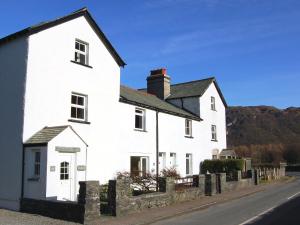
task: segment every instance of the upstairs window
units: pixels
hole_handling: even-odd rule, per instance
[[[135,129],[140,130],[145,130],[145,110],[137,108],[135,110]]]
[[[87,120],[87,96],[78,94],[72,93],[71,98],[71,118],[76,120],[85,121]]]
[[[216,125],[212,125],[211,128],[212,139],[213,141],[217,141],[217,130]]]
[[[211,99],[211,110],[216,111],[215,101],[215,97],[212,96]]]
[[[81,64],[86,65],[88,65],[88,47],[89,47],[87,43],[77,40],[75,42],[75,57],[74,61]]]
[[[192,135],[192,120],[186,119],[185,122],[185,135],[189,137],[193,136]]]
[[[40,167],[41,155],[40,151],[35,151],[34,154],[34,175],[35,177],[39,177],[40,175]]]

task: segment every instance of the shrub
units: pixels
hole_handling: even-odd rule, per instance
[[[207,171],[210,173],[218,173],[225,172],[227,173],[239,170],[243,170],[244,166],[244,160],[242,159],[225,159],[223,160],[204,160],[201,164],[201,173],[206,173]]]
[[[170,168],[166,168],[161,171],[161,176],[163,177],[167,177],[180,178],[180,174],[177,172],[176,168],[172,167]]]

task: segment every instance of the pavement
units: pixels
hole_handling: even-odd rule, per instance
[[[207,212],[207,209],[213,209],[222,204],[227,202],[231,202],[235,200],[239,200],[243,203],[243,198],[250,197],[256,193],[260,192],[267,193],[271,190],[275,190],[286,185],[283,184],[293,183],[291,182],[295,179],[289,178],[285,178],[285,179],[274,181],[271,183],[267,183],[236,191],[224,193],[212,196],[204,196],[199,199],[187,202],[175,204],[167,207],[150,209],[139,213],[136,213],[121,217],[110,219],[103,217],[99,220],[87,223],[90,225],[95,225],[99,224],[104,225],[148,225],[152,224],[159,225],[163,224],[164,225],[170,224],[171,225],[188,224],[189,225],[196,224],[198,225],[200,220],[196,219],[194,223],[190,221],[187,223],[183,219],[183,223],[180,222],[181,217],[188,217],[192,213],[199,214],[199,212]],[[220,217],[217,218],[212,212],[211,216],[207,217],[207,220],[212,219],[216,220],[216,224],[220,225]],[[204,224],[214,224],[207,221],[207,223],[201,223]],[[228,220],[230,225],[235,224]],[[222,222],[222,225],[227,224]]]
[[[289,186],[300,189],[300,176],[296,181],[292,178],[287,178],[256,186],[232,192],[224,193],[213,196],[204,196],[199,199],[187,202],[175,204],[167,207],[151,209],[121,217],[116,218],[104,217],[96,221],[89,222],[88,225],[151,225],[149,224],[158,225],[162,224],[165,225],[171,224],[173,225],[186,224],[190,225],[197,224],[202,220],[203,222],[207,219],[207,223],[200,223],[202,224],[220,224],[220,217],[222,220],[222,225],[231,224],[229,225],[235,224],[230,216],[226,218],[226,211],[222,210],[223,214],[217,211],[223,209],[225,204],[225,209],[229,209],[229,215],[234,215],[235,211],[239,211],[233,206],[242,207],[241,204],[249,202],[249,200],[257,198],[257,201],[261,201],[265,194],[269,192],[269,199],[276,191],[286,193],[282,190],[289,190]],[[16,212],[0,209],[0,225],[79,225],[75,223],[48,218],[42,216]],[[239,219],[246,220],[252,216],[257,212],[255,202],[251,204],[252,208],[252,212],[247,216],[244,215]],[[226,223],[223,219],[228,219],[229,223]],[[190,221],[186,222],[186,218],[190,218]],[[261,194],[262,198],[258,198]]]

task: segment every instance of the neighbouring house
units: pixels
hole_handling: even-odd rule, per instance
[[[0,94],[4,100],[0,112],[0,122],[2,129],[0,137],[0,207],[18,210],[22,198],[76,201],[79,187],[78,181],[94,180],[104,183],[115,177],[118,171],[128,171],[139,176],[147,172],[158,173],[164,168],[175,167],[182,176],[198,174],[201,161],[212,158],[215,152],[226,148],[226,133],[225,110],[227,105],[215,78],[211,78],[172,85],[166,69],[152,70],[147,78],[147,89],[136,90],[120,85],[120,69],[126,65],[94,20],[86,8],[49,22],[41,23],[0,39]]]

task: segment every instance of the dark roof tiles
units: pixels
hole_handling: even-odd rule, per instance
[[[135,90],[121,85],[120,90],[120,97],[121,95],[120,101],[123,102],[141,106],[142,107],[149,108],[163,112],[175,115],[192,119],[197,120],[201,120],[199,117],[187,111],[177,107],[167,102],[160,99],[154,95],[149,94],[142,91]]]

